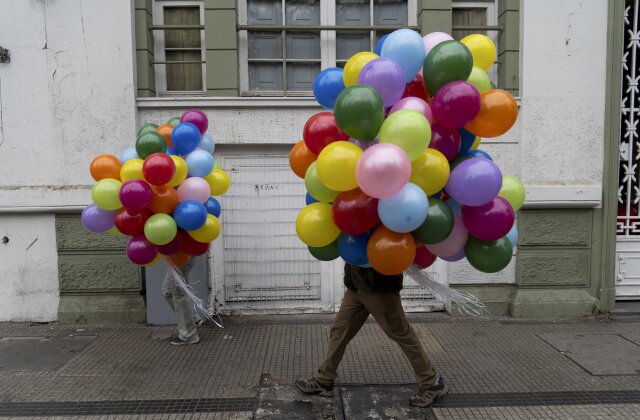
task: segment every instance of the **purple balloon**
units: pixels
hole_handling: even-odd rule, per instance
[[[493,162],[483,158],[470,158],[460,163],[452,170],[448,181],[445,187],[446,193],[462,205],[469,206],[480,206],[491,202],[498,194],[502,185],[502,175],[497,165]]]
[[[122,184],[119,195],[123,207],[133,212],[138,212],[146,208],[150,205],[152,198],[152,190],[147,182],[140,180],[131,180]]]
[[[481,103],[481,99],[480,94],[476,87],[464,81],[453,81],[440,88],[433,100],[432,109],[434,117],[440,124],[450,128],[461,128],[475,118],[480,111]]]
[[[358,83],[370,86],[378,92],[383,101],[385,109],[395,104],[402,96],[406,86],[404,73],[401,67],[394,61],[384,58],[378,58],[365,65],[358,76]]]
[[[427,102],[420,98],[414,97],[409,96],[401,99],[393,105],[389,112],[389,115],[397,111],[402,109],[406,109],[415,110],[422,113],[428,120],[430,125],[433,124],[433,114],[430,106]]]
[[[451,161],[457,157],[461,147],[461,138],[458,130],[449,128],[437,123],[432,125],[432,136],[429,144],[429,148],[437,150],[441,152],[446,157],[448,161]]]
[[[365,150],[371,146],[375,144],[378,144],[380,142],[376,139],[371,141],[362,140],[354,138],[349,138],[349,140],[348,141],[356,145],[362,149],[363,150]]]
[[[90,231],[96,233],[106,232],[115,225],[115,215],[117,214],[117,210],[111,211],[101,209],[94,204],[91,204],[84,208],[81,216],[81,220],[84,226]]]
[[[515,214],[512,207],[507,200],[501,197],[496,197],[490,202],[484,205],[474,207],[465,205],[462,209],[462,218],[465,226],[471,235],[483,241],[491,241],[499,239],[507,235],[513,226],[515,218]]]
[[[451,262],[455,262],[461,260],[466,256],[463,248],[461,251],[451,256],[438,257],[445,261]]]
[[[454,39],[450,35],[443,32],[433,32],[428,34],[423,37],[423,41],[425,48],[426,54],[428,55],[431,49],[440,43],[446,41]]]
[[[180,235],[176,235],[172,241],[167,244],[163,245],[157,247],[158,252],[164,255],[171,255],[176,254],[179,250],[180,252]]]
[[[198,109],[189,109],[184,112],[180,118],[180,122],[188,122],[194,124],[199,130],[201,135],[207,131],[208,127],[208,119],[206,115],[202,111]]]
[[[144,265],[153,261],[157,255],[157,247],[149,242],[145,237],[144,234],[139,234],[129,240],[126,250],[128,258],[134,263],[140,265]]]

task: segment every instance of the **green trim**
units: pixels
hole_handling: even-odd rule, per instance
[[[136,88],[138,97],[152,97],[156,96],[155,81],[155,71],[152,64],[154,57],[154,50],[152,33],[149,30],[149,26],[152,25],[152,0],[135,0],[134,20],[136,59]]]
[[[239,96],[239,61],[237,25],[237,15],[236,2],[231,0],[219,1],[206,0],[205,5],[205,17],[206,75],[206,87],[208,96]]]
[[[421,34],[425,35],[431,32],[444,32],[450,34],[452,33],[452,0],[418,0],[418,7],[417,16]]]
[[[504,29],[499,33],[498,48],[498,77],[499,87],[510,92],[513,96],[519,96],[520,72],[520,2],[517,0],[499,0],[498,5],[498,25]]]
[[[514,284],[449,284],[452,288],[469,293],[477,297],[485,306],[490,315],[509,315],[511,312],[511,303],[515,297],[516,287]],[[460,312],[454,309],[451,311],[454,316]]]

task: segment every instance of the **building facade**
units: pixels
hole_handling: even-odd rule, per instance
[[[519,0],[470,1],[436,0],[202,0],[35,1],[9,0],[0,17],[0,44],[9,54],[0,65],[0,275],[0,320],[81,322],[146,320],[145,272],[126,261],[123,238],[86,233],[79,221],[79,212],[90,200],[89,162],[99,153],[117,154],[134,143],[137,127],[148,122],[161,123],[191,107],[206,111],[217,143],[215,157],[230,174],[233,186],[223,198],[223,233],[210,252],[206,278],[212,303],[224,313],[331,312],[339,305],[342,290],[341,265],[314,261],[295,236],[294,217],[304,204],[304,185],[288,169],[288,151],[301,137],[305,120],[320,110],[309,91],[319,69],[342,64],[355,52],[373,49],[379,37],[399,27],[412,27],[424,34],[440,30],[458,37],[481,31],[494,39],[499,53],[491,77],[496,84],[516,96],[521,110],[517,123],[507,135],[484,141],[481,147],[492,155],[504,173],[520,177],[528,190],[527,201],[518,216],[519,245],[511,264],[502,272],[490,275],[477,272],[465,262],[437,264],[430,269],[440,280],[479,296],[492,313],[518,316],[579,316],[611,311],[617,298],[640,299],[640,265],[633,265],[640,248],[634,246],[637,207],[635,149],[636,99],[637,1]],[[406,306],[412,310],[439,310],[444,304],[407,279],[404,294]]]

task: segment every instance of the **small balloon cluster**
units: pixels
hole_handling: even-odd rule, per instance
[[[119,158],[108,154],[99,155],[90,163],[90,172],[96,182],[91,191],[92,203],[83,210],[82,222],[87,229],[93,232],[106,232],[131,236],[126,248],[128,258],[135,264],[146,266],[154,265],[162,255],[167,256],[177,267],[186,264],[191,256],[204,255],[221,231],[221,205],[215,197],[224,194],[230,186],[229,176],[213,158],[215,143],[211,135],[207,134],[208,120],[203,111],[191,109],[161,125],[146,124],[139,130],[135,147],[124,150]]]
[[[482,34],[471,35],[458,42],[446,33],[431,33],[423,37],[410,29],[400,29],[381,38],[374,52],[360,52],[350,58],[343,68],[329,68],[320,72],[314,82],[314,94],[318,103],[333,112],[320,112],[310,117],[304,126],[303,138],[290,152],[290,165],[295,174],[304,179],[307,192],[306,205],[296,219],[296,232],[316,259],[327,261],[340,257],[350,264],[374,269],[386,275],[400,274],[414,263],[421,268],[429,267],[439,257],[447,261],[457,261],[465,257],[473,267],[483,272],[496,272],[505,268],[511,260],[516,238],[515,213],[524,203],[525,189],[517,178],[503,175],[489,154],[477,148],[482,137],[497,137],[508,131],[517,120],[518,106],[509,92],[495,88],[487,73],[496,56],[495,44]]]

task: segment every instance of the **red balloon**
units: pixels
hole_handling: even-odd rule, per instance
[[[496,197],[490,202],[481,206],[462,206],[462,219],[465,226],[471,235],[482,241],[490,241],[497,240],[508,234],[514,224],[515,214],[513,209],[508,201],[502,197]]]
[[[421,74],[417,74],[413,80],[407,84],[404,92],[402,98],[409,97],[417,97],[427,101],[429,96],[426,87],[423,76]]]
[[[164,255],[173,255],[179,252],[181,248],[181,247],[180,234],[176,235],[172,241],[167,244],[160,246],[156,247],[158,248],[158,252]]]
[[[348,140],[349,136],[342,132],[338,127],[332,112],[320,112],[310,117],[304,127],[303,136],[305,143],[310,151],[317,155],[329,144],[336,141],[344,140]]]
[[[139,212],[133,212],[121,208],[115,217],[115,225],[118,231],[125,235],[137,235],[143,233],[145,224],[150,215],[148,210],[144,209]]]
[[[461,147],[461,137],[457,129],[449,128],[435,122],[432,126],[432,136],[428,147],[439,151],[446,157],[448,161],[451,161],[457,157]]]
[[[432,265],[436,260],[437,256],[431,253],[425,246],[420,246],[422,247],[416,248],[416,255],[414,259],[413,263],[419,267],[419,268],[424,269]]]
[[[343,231],[349,234],[354,235],[362,234],[370,230],[380,221],[377,210],[378,204],[378,199],[369,196],[357,187],[356,189],[339,193],[332,206],[333,219],[337,226]]]
[[[146,158],[143,165],[143,174],[145,178],[150,184],[158,186],[167,184],[171,180],[175,173],[176,169],[173,159],[168,155],[164,153],[154,153]]]
[[[192,256],[197,256],[205,254],[209,250],[210,242],[204,243],[199,242],[194,239],[186,232],[180,232],[180,238],[181,250],[185,253]]]

